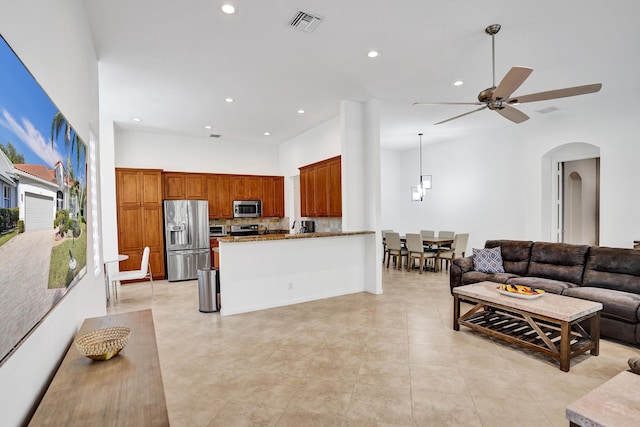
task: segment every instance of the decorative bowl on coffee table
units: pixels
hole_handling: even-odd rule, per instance
[[[515,285],[501,285],[497,287],[497,291],[502,294],[517,298],[526,299],[535,299],[541,297],[545,291],[540,289],[532,288],[527,286]]]
[[[82,354],[91,359],[100,361],[108,360],[117,355],[125,347],[130,336],[130,328],[122,326],[116,326],[107,328],[91,331],[76,338],[75,345]]]

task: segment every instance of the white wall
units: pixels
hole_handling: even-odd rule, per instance
[[[279,175],[278,162],[278,147],[274,145],[248,143],[211,138],[197,138],[158,133],[125,131],[117,130],[115,136],[115,167],[144,168],[155,168],[170,171],[264,175]]]
[[[423,172],[433,175],[433,187],[423,202],[411,202],[408,195],[410,186],[415,186],[419,172],[418,149],[400,153],[401,164],[408,166],[401,170],[401,185],[394,190],[384,185],[382,199],[387,200],[394,198],[387,192],[396,190],[401,196],[402,226],[395,227],[402,233],[423,228],[471,233],[468,248],[483,246],[487,239],[511,238],[516,239],[547,240],[548,232],[543,227],[543,199],[548,189],[542,186],[542,157],[552,149],[567,143],[580,142],[601,147],[601,169],[600,245],[631,248],[634,239],[640,238],[640,225],[636,214],[640,209],[640,198],[634,196],[633,189],[640,185],[640,176],[634,172],[640,153],[640,146],[637,142],[640,124],[637,118],[640,108],[629,100],[628,94],[619,96],[602,93],[582,97],[581,102],[551,114],[543,115],[528,111],[532,119],[517,125],[508,123],[498,131],[440,144],[428,144],[423,147]],[[382,182],[395,179],[387,174],[395,172],[390,168],[383,168]]]
[[[0,28],[6,40],[84,141],[89,141],[89,129],[98,129],[98,79],[97,62],[81,0],[61,0],[53,2],[46,0],[34,0],[29,2],[3,2],[0,8]],[[85,318],[103,315],[105,311],[104,278],[92,275],[92,239],[89,235],[87,274],[75,285],[15,352],[0,368],[0,411],[3,426],[22,425],[42,391],[82,322]]]
[[[410,198],[409,188],[403,188],[402,182],[402,176],[400,172],[403,168],[402,159],[402,153],[388,150],[381,150],[380,160],[381,186],[381,229],[388,230],[399,230],[403,228],[403,209],[402,198]]]

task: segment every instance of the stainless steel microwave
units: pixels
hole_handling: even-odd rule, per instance
[[[233,206],[234,218],[254,218],[262,216],[262,205],[261,201],[257,200],[252,200],[250,201],[233,201]]]

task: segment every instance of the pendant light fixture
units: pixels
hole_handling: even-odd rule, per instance
[[[432,187],[432,175],[423,175],[422,164],[422,138],[423,134],[419,132],[419,159],[420,171],[419,180],[417,186],[411,188],[412,192],[412,201],[422,201],[424,196],[426,195],[426,190],[430,190]]]

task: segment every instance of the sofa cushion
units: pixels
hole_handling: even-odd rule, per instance
[[[485,248],[489,248],[500,247],[505,272],[521,276],[526,274],[528,267],[531,254],[531,249],[533,245],[533,241],[503,240],[487,240],[485,244]]]
[[[640,318],[640,295],[636,294],[602,288],[577,286],[566,289],[563,294],[565,296],[574,297],[602,303],[603,305],[602,316],[629,323],[637,323]]]
[[[473,258],[474,270],[486,273],[504,273],[504,271],[500,247],[495,247],[497,248],[472,249],[473,253]]]
[[[578,245],[562,243],[536,242],[532,246],[531,259],[526,276],[539,277],[577,284],[581,284],[586,260],[586,256],[589,250],[589,245]]]
[[[489,281],[504,284],[510,279],[514,277],[518,277],[517,275],[510,273],[486,273],[475,271],[469,271],[462,276],[461,281],[463,285],[475,283],[483,281]]]
[[[611,248],[605,247],[592,247],[587,258],[582,286],[597,287],[640,294],[640,251],[632,249]]]
[[[550,279],[535,277],[516,277],[514,278],[508,279],[507,284],[526,286],[557,294],[562,294],[568,288],[578,286],[571,283]]]

